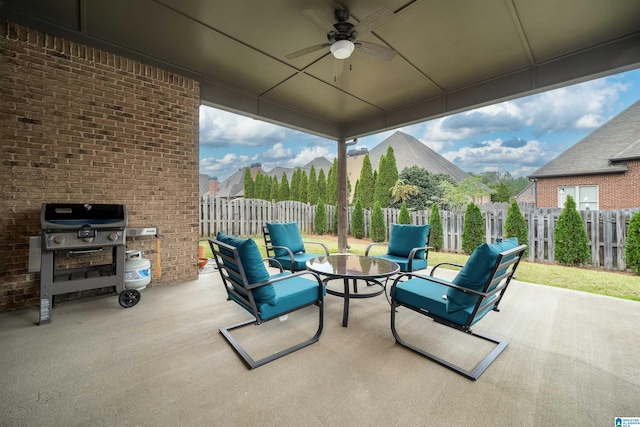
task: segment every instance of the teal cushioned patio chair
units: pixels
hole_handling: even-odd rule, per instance
[[[325,255],[329,256],[329,251],[326,245],[320,242],[303,241],[297,221],[288,223],[267,223],[263,227],[263,234],[267,256],[270,260],[270,266],[276,266],[274,259],[284,268],[293,272],[301,271],[306,269],[306,262],[310,259]],[[325,253],[310,253],[306,251],[305,245],[319,245]]]
[[[227,327],[220,328],[221,333],[251,370],[319,341],[323,328],[324,301],[325,287],[318,275],[309,271],[294,273],[282,271],[273,275],[269,275],[256,243],[251,239],[243,239],[218,233],[215,239],[208,239],[219,272],[229,300],[234,301],[253,316],[252,319]],[[254,324],[258,325],[311,305],[316,305],[319,311],[318,328],[314,335],[309,339],[256,361],[248,353],[232,335],[231,330]]]
[[[365,251],[365,256],[369,256],[370,250],[377,245],[387,245],[387,253],[380,255],[372,255],[372,257],[385,259],[397,263],[400,267],[400,272],[410,272],[427,268],[428,264],[428,252],[431,247],[429,246],[430,230],[430,224],[421,225],[397,224],[392,223],[390,227],[389,242],[372,243],[368,245]]]
[[[464,266],[450,263],[440,263],[433,268],[429,276],[412,273],[406,273],[397,277],[391,288],[391,329],[396,342],[472,380],[476,380],[501,353],[507,347],[508,343],[472,331],[471,327],[484,317],[490,311],[499,311],[498,306],[513,276],[527,246],[519,245],[516,237],[491,244],[482,244],[472,254]],[[396,328],[396,318],[400,307],[404,307],[422,315],[428,316],[439,323],[496,344],[490,352],[474,369],[467,370],[407,342],[400,337]],[[462,267],[453,280],[448,281],[432,277],[438,267],[446,264]]]

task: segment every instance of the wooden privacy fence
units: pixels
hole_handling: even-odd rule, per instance
[[[255,236],[262,235],[262,225],[267,222],[298,222],[303,233],[313,234],[316,206],[294,201],[272,202],[255,199],[242,199],[230,200],[206,196],[202,196],[200,206],[200,237],[214,236],[219,231],[229,234],[244,236]],[[592,266],[609,270],[625,270],[624,249],[629,221],[633,213],[640,211],[639,208],[614,211],[579,211],[586,229],[590,244]],[[528,227],[529,252],[527,261],[551,263],[555,262],[554,239],[554,231],[557,220],[562,210],[554,208],[534,208],[529,205],[520,205]],[[461,253],[464,211],[449,211],[441,210],[445,251]],[[485,241],[492,242],[505,236],[505,227],[508,204],[494,204],[481,207],[485,225]],[[411,211],[412,224],[429,224],[430,210]],[[400,209],[383,209],[387,231],[391,223],[397,223]],[[329,232],[333,232],[334,206],[326,205]],[[370,236],[371,210],[364,210],[365,236]],[[349,234],[351,221],[352,207],[347,211]]]

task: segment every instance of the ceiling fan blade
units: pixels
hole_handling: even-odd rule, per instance
[[[336,30],[332,24],[323,17],[318,14],[312,9],[305,9],[300,12],[304,17],[324,31],[328,33]]]
[[[352,27],[352,31],[357,31],[361,35],[369,32],[385,24],[391,20],[395,17],[395,13],[388,8],[383,8],[374,12]]]
[[[363,41],[355,41],[355,49],[356,49],[362,52],[376,57],[381,59],[388,60],[392,60],[396,56],[397,52],[385,46],[369,42]]]
[[[285,58],[289,59],[293,59],[322,49],[330,46],[330,44],[328,43],[322,43],[324,44],[320,44],[312,46],[293,52],[285,56]]]

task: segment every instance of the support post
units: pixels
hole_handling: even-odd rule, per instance
[[[347,233],[348,229],[347,218],[347,175],[346,140],[339,138],[338,143],[337,157],[338,161],[338,251],[345,254],[347,246]]]

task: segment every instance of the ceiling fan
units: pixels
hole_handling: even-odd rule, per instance
[[[293,59],[328,47],[335,58],[339,60],[349,58],[355,50],[386,60],[392,60],[396,54],[394,50],[380,44],[357,40],[358,36],[369,32],[385,24],[395,17],[394,11],[383,7],[355,24],[348,22],[350,15],[347,9],[336,9],[334,15],[338,22],[331,24],[324,18],[311,9],[300,11],[303,16],[327,33],[328,42],[308,47],[286,55],[286,59]]]

